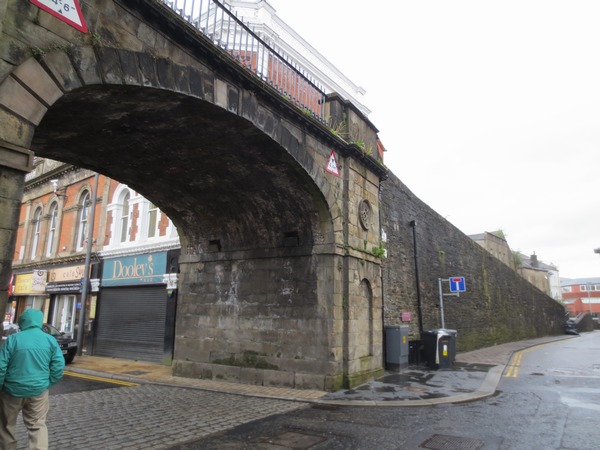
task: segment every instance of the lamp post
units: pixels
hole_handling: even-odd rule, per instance
[[[94,177],[94,184],[92,201],[90,215],[90,225],[87,231],[88,231],[84,269],[84,274],[82,282],[81,300],[81,304],[78,323],[77,344],[77,356],[82,356],[83,347],[83,342],[86,308],[86,304],[88,293],[89,277],[91,254],[93,242],[93,237],[98,186],[99,175],[97,172]]]
[[[590,316],[592,316],[592,309],[590,293],[591,286],[591,282],[587,282],[587,291],[588,301]]]

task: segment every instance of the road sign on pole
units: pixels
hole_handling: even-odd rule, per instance
[[[88,29],[83,17],[79,3],[79,0],[30,0],[30,2],[71,26],[84,33],[88,33]]]
[[[464,292],[466,291],[465,278],[463,277],[450,277],[449,279],[450,291],[453,292]]]

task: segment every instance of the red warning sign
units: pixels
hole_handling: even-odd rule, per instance
[[[30,0],[31,3],[35,5],[56,17],[62,21],[82,32],[87,33],[88,29],[85,23],[78,0]]]
[[[326,167],[326,170],[331,173],[337,176],[340,176],[338,166],[336,159],[334,150],[332,150]]]

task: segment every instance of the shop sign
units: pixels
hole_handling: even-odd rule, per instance
[[[78,281],[84,277],[85,267],[84,265],[75,266],[63,267],[55,269],[49,270],[48,281],[55,283],[71,281]]]
[[[162,284],[167,260],[167,256],[166,252],[155,253],[110,259],[104,260],[103,272],[101,284],[102,287],[111,286],[136,285],[143,284]]]
[[[46,287],[46,292],[51,294],[64,293],[80,293],[82,285],[80,281],[75,282],[57,283],[48,283]]]
[[[45,292],[47,275],[47,270],[38,270],[27,274],[16,274],[13,295],[43,294]]]

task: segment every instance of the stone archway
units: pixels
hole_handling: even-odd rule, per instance
[[[37,120],[30,139],[22,139],[39,155],[89,168],[121,181],[144,194],[169,215],[177,226],[182,240],[181,283],[174,370],[181,375],[221,377],[238,381],[281,384],[302,387],[332,388],[341,384],[342,359],[330,350],[342,345],[343,338],[336,325],[336,286],[343,274],[324,269],[341,265],[343,252],[336,245],[334,210],[342,210],[340,185],[332,190],[324,172],[313,169],[322,144],[312,137],[310,146],[303,142],[308,138],[290,122],[275,116],[263,121],[266,110],[256,115],[258,124],[206,100],[157,87],[103,83],[85,85],[77,83],[84,66],[91,73],[93,59],[68,59],[70,66],[59,51],[40,62],[30,59],[13,75],[25,92],[13,91],[17,95],[33,94],[39,110],[10,98],[6,103]],[[25,84],[33,72],[48,83]],[[49,93],[61,78],[60,95]],[[248,109],[256,104],[256,99],[248,97]],[[292,155],[274,137],[292,148]],[[128,55],[140,62],[144,55]],[[267,123],[277,124],[277,130],[268,128]],[[258,127],[262,125],[272,132],[268,134]],[[40,70],[52,76],[40,77]]]

